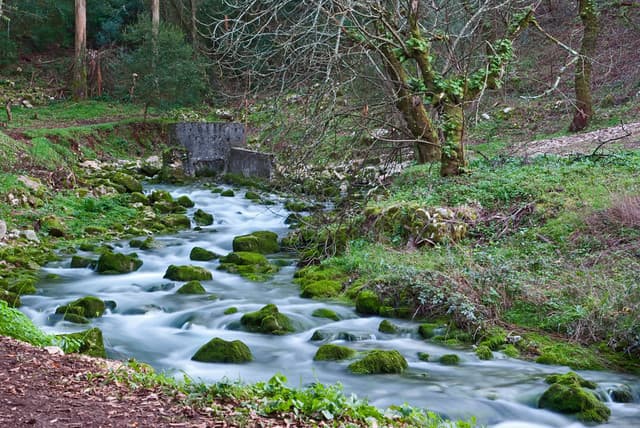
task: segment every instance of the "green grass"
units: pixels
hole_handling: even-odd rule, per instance
[[[8,336],[26,342],[30,343],[36,346],[47,346],[53,344],[53,337],[44,333],[38,329],[28,317],[18,310],[13,308],[8,307],[6,302],[0,300],[0,335]]]

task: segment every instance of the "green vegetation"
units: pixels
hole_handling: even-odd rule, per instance
[[[364,358],[349,365],[348,368],[352,373],[359,374],[381,374],[402,373],[408,366],[408,364],[404,357],[397,351],[393,350],[375,350],[368,353]]]
[[[587,422],[592,422],[603,423],[607,421],[611,413],[610,409],[602,402],[598,398],[592,390],[596,388],[596,384],[586,380],[572,372],[562,375],[554,375],[547,377],[546,382],[552,385],[543,393],[538,402],[538,407],[547,409],[563,413],[576,414],[579,420]]]
[[[206,280],[211,280],[212,276],[211,272],[200,266],[184,265],[185,266],[170,265],[167,269],[165,273],[164,278],[176,281],[191,281],[195,280],[199,281]]]
[[[240,320],[242,325],[249,331],[267,334],[282,335],[292,333],[294,329],[292,322],[286,315],[280,313],[276,305],[272,304],[269,304],[257,311],[244,314]]]
[[[232,273],[237,273],[244,277],[253,281],[264,281],[268,279],[279,270],[279,267],[268,262],[264,255],[258,253],[246,252],[232,252],[220,259],[220,266],[217,268]]]
[[[102,274],[122,274],[132,272],[137,270],[142,266],[143,262],[139,260],[137,254],[134,253],[130,254],[115,253],[110,251],[105,251],[100,257],[97,262],[96,271]]]
[[[228,341],[218,338],[214,338],[199,348],[192,358],[192,360],[197,361],[211,363],[232,363],[237,364],[251,361],[253,357],[249,348],[240,340]]]
[[[319,347],[314,357],[314,360],[319,361],[337,361],[351,358],[356,355],[356,351],[347,347],[333,344],[325,344]]]
[[[188,282],[179,288],[176,292],[178,294],[206,294],[206,291],[200,282],[196,280],[193,280]]]
[[[460,359],[458,355],[454,354],[445,354],[440,357],[438,361],[442,364],[445,365],[458,365],[460,361]]]
[[[75,323],[85,324],[89,322],[88,318],[96,318],[102,316],[106,308],[105,302],[94,296],[86,296],[59,307],[55,311],[56,314],[61,314],[65,320]]]
[[[334,321],[339,321],[340,319],[339,315],[337,313],[330,309],[326,308],[319,308],[315,310],[314,310],[312,314],[313,317],[323,318],[330,319]]]
[[[221,257],[213,252],[200,247],[194,247],[191,251],[189,256],[191,260],[198,261],[209,261]]]
[[[277,240],[278,238],[276,233],[269,231],[257,231],[247,235],[237,236],[233,238],[233,252],[251,252],[263,254],[270,254],[278,252],[280,249]]]

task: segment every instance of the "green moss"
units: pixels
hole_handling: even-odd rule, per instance
[[[195,204],[188,196],[184,195],[182,195],[176,199],[176,203],[181,206],[185,208],[191,208],[195,206]]]
[[[251,191],[247,191],[245,194],[245,199],[256,201],[261,199],[260,195],[258,193]]]
[[[71,260],[70,264],[70,268],[84,268],[91,267],[96,265],[96,261],[90,258],[74,255]]]
[[[188,282],[179,288],[176,292],[178,294],[207,294],[205,289],[200,282],[196,280],[193,280]]]
[[[419,360],[427,362],[429,361],[430,356],[428,353],[422,352],[418,352],[418,354],[417,355]]]
[[[378,296],[375,292],[368,290],[362,290],[358,295],[356,299],[356,311],[361,314],[368,315],[376,315],[379,313],[379,309],[381,305],[381,302]]]
[[[352,373],[359,374],[392,374],[402,373],[408,366],[408,364],[404,357],[396,350],[374,350],[369,353],[362,359],[349,365],[348,368]]]
[[[291,320],[285,315],[280,313],[276,305],[272,304],[268,304],[258,311],[244,314],[240,320],[242,325],[249,331],[268,334],[281,335],[293,332],[294,330]]]
[[[228,189],[220,192],[220,195],[224,197],[234,197],[235,195],[234,191],[230,189]]]
[[[386,319],[381,321],[378,327],[378,331],[384,333],[390,334],[394,334],[398,332],[398,328],[396,325]]]
[[[305,202],[299,201],[287,200],[284,205],[285,209],[286,209],[293,212],[297,212],[308,211],[311,207],[307,204]]]
[[[127,255],[120,253],[114,253],[110,251],[104,251],[98,260],[96,268],[96,272],[103,274],[122,274],[132,272],[138,270],[143,264],[142,260],[138,259],[135,253]]]
[[[488,346],[484,345],[481,345],[476,348],[475,352],[477,356],[480,360],[489,360],[493,359],[493,355],[491,350]]]
[[[430,339],[436,336],[436,332],[435,331],[438,327],[438,325],[433,323],[422,323],[418,328],[418,332],[421,337],[425,339]]]
[[[165,226],[169,228],[178,230],[185,229],[191,229],[191,222],[189,218],[185,215],[181,214],[171,214],[173,215],[168,215],[160,217],[160,222]]]
[[[220,263],[226,263],[238,265],[264,265],[268,264],[268,260],[261,254],[250,252],[233,252],[225,256],[220,259]]]
[[[281,250],[277,241],[278,238],[276,233],[268,231],[258,231],[247,235],[236,236],[233,240],[233,251],[236,252],[242,251],[247,252],[254,252],[264,254],[273,254]]]
[[[458,355],[454,354],[444,354],[446,355],[442,355],[439,359],[439,362],[444,365],[457,365],[460,363],[460,359]]]
[[[321,265],[317,266],[311,266],[300,269],[294,274],[294,283],[304,286],[310,283],[318,281],[327,280],[341,281],[347,276],[336,268]]]
[[[514,358],[519,358],[520,356],[520,352],[514,345],[510,344],[504,347],[501,351],[503,354],[509,357]]]
[[[229,315],[234,314],[238,312],[238,308],[236,307],[230,307],[226,309],[225,308],[224,315]]]
[[[150,202],[148,198],[142,193],[138,192],[134,192],[130,194],[130,202],[133,203],[140,203],[144,205],[148,205]]]
[[[59,217],[53,216],[48,216],[41,220],[41,226],[43,230],[47,232],[49,236],[58,237],[63,237],[67,235],[67,229],[63,222]]]
[[[98,328],[91,328],[91,329],[84,331],[73,333],[56,335],[56,337],[64,342],[75,342],[79,344],[76,352],[98,358],[105,358],[107,357],[104,345],[102,331]]]
[[[571,372],[564,375],[556,375],[548,377],[546,381],[552,383],[550,387],[543,393],[538,402],[538,407],[562,413],[574,414],[581,420],[587,422],[595,422],[602,423],[607,421],[610,415],[610,410],[605,404],[601,402],[593,392],[585,388],[595,388],[596,385],[592,382],[586,381],[574,373]]]
[[[105,311],[106,306],[104,301],[94,296],[86,296],[59,307],[55,311],[56,314],[61,314],[65,320],[72,322],[86,323],[82,319],[91,318],[96,318],[102,316]]]
[[[337,345],[333,344],[326,344],[319,347],[314,357],[314,360],[319,361],[337,361],[351,358],[356,355],[356,351],[347,347]]]
[[[220,259],[220,266],[217,268],[232,273],[237,273],[246,278],[253,281],[263,281],[269,279],[273,274],[279,270],[278,266],[270,264],[262,254],[246,252],[232,252]]]
[[[51,337],[39,330],[27,316],[18,310],[10,307],[7,303],[0,298],[0,335],[12,337],[18,340],[30,343],[36,346],[49,346],[52,342]]]
[[[221,257],[213,252],[200,247],[194,247],[190,253],[190,259],[196,261],[209,261]]]
[[[130,247],[135,248],[139,248],[143,250],[148,250],[159,247],[158,246],[158,245],[153,237],[149,236],[143,240],[141,239],[134,239],[129,242]]]
[[[330,319],[334,321],[338,321],[341,319],[340,318],[336,312],[330,309],[326,308],[318,308],[311,313],[313,317]]]
[[[136,192],[140,193],[143,189],[142,184],[137,180],[133,177],[127,174],[121,172],[117,172],[110,178],[112,182],[125,188],[127,192],[131,193]]]
[[[609,390],[609,394],[612,400],[613,401],[619,403],[630,403],[634,401],[634,395],[632,390],[630,386],[625,384],[624,384],[613,387],[613,388]]]
[[[211,272],[206,269],[202,267],[189,265],[184,265],[180,266],[174,265],[170,265],[165,273],[163,277],[171,280],[178,281],[189,281],[196,280],[200,281],[205,280],[211,280],[212,276]]]
[[[480,340],[479,345],[488,347],[491,351],[497,351],[501,349],[505,345],[506,331],[501,328],[494,327],[485,332],[483,336]]]
[[[22,305],[21,300],[19,295],[15,293],[4,289],[0,289],[0,301],[2,301],[6,303],[9,307],[16,308],[21,306]]]
[[[301,297],[308,298],[323,298],[334,297],[338,295],[342,289],[341,283],[337,281],[327,280],[322,280],[308,284],[302,288]]]
[[[232,363],[236,364],[248,362],[253,359],[252,353],[246,344],[239,340],[230,341],[226,341],[220,338],[214,338],[198,349],[191,359],[195,361],[217,363]]]
[[[195,211],[194,215],[194,219],[195,223],[199,226],[208,226],[213,224],[214,220],[214,216],[211,214],[206,212],[201,209],[199,209]]]

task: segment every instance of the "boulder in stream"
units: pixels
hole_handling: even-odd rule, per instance
[[[610,409],[602,402],[598,398],[594,391],[596,383],[585,380],[574,372],[570,372],[563,375],[552,375],[547,377],[546,382],[551,384],[549,388],[543,393],[538,402],[538,407],[566,414],[574,414],[580,420],[586,422],[595,422],[602,423],[607,421],[611,413]]]
[[[381,305],[380,299],[376,293],[370,290],[362,290],[358,295],[356,299],[356,311],[361,314],[368,315],[376,315],[379,313],[379,309]]]
[[[195,361],[217,363],[242,363],[251,361],[253,358],[251,351],[246,344],[239,340],[230,341],[226,341],[220,338],[214,338],[198,349],[191,359]]]
[[[211,280],[212,276],[211,272],[206,269],[202,267],[189,265],[184,265],[180,266],[176,265],[170,265],[165,273],[164,278],[176,281],[189,281],[196,280],[200,281],[205,280]]]
[[[278,266],[271,264],[262,254],[249,252],[232,252],[220,259],[220,265],[218,269],[233,273],[237,273],[250,280],[257,281],[262,281],[266,280],[279,270]]]
[[[378,331],[382,333],[393,334],[399,333],[398,332],[398,327],[387,319],[381,321],[378,327]]]
[[[107,357],[104,345],[102,331],[98,328],[92,328],[88,330],[74,333],[56,335],[57,338],[63,341],[79,343],[79,346],[76,352],[98,358],[105,358]]]
[[[258,311],[244,314],[239,322],[249,331],[277,335],[282,335],[293,332],[294,330],[291,320],[285,315],[280,313],[276,305],[272,304],[268,304]]]
[[[326,308],[318,308],[312,312],[312,317],[331,319],[329,320],[338,321],[340,320],[340,318],[336,312],[330,309]]]
[[[130,175],[126,174],[122,172],[117,172],[111,176],[110,179],[112,182],[125,188],[127,192],[131,193],[136,192],[142,192],[143,188],[141,183],[137,179]]]
[[[74,255],[71,259],[70,264],[70,268],[83,268],[92,267],[96,265],[96,261],[90,258],[76,255]]]
[[[120,274],[129,273],[138,270],[143,264],[142,260],[139,260],[137,254],[133,253],[129,254],[115,253],[111,251],[104,251],[101,255],[97,262],[96,271],[101,274]]]
[[[106,305],[104,301],[94,296],[86,296],[62,306],[59,306],[54,313],[63,315],[63,319],[75,323],[85,324],[89,322],[87,318],[96,318],[102,316],[106,309]]]
[[[314,360],[319,361],[337,361],[351,358],[356,355],[356,351],[350,348],[343,346],[332,344],[325,344],[319,347],[314,357]]]
[[[209,261],[220,257],[219,255],[213,252],[200,247],[194,247],[190,253],[190,259],[196,261]]]
[[[266,231],[257,231],[250,234],[237,236],[233,240],[233,252],[251,252],[263,254],[270,254],[279,252],[280,248],[277,240],[278,238],[276,232]]]
[[[208,226],[213,224],[214,220],[214,216],[211,214],[206,212],[201,209],[199,209],[195,211],[194,215],[194,219],[195,223],[199,226]]]
[[[367,354],[364,358],[349,365],[348,368],[352,373],[359,374],[396,374],[401,373],[409,366],[406,360],[397,350],[373,350]]]
[[[200,282],[196,280],[188,282],[179,288],[176,292],[178,294],[206,294],[206,291]]]

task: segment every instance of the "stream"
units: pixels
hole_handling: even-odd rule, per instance
[[[547,374],[568,372],[568,367],[548,366],[509,358],[497,352],[491,361],[480,361],[471,350],[454,350],[419,339],[416,322],[397,319],[392,320],[404,333],[390,335],[377,332],[381,317],[359,317],[351,306],[301,298],[298,287],[292,281],[296,261],[291,255],[279,254],[267,257],[286,265],[269,281],[262,283],[248,281],[238,275],[216,270],[219,261],[197,262],[189,261],[189,253],[195,245],[223,255],[231,251],[232,237],[260,230],[271,230],[283,237],[289,231],[284,221],[289,212],[283,208],[282,201],[270,206],[257,204],[244,198],[244,191],[236,191],[236,197],[223,197],[199,186],[183,187],[153,186],[171,192],[172,196],[188,195],[197,204],[186,213],[191,216],[198,207],[214,215],[214,225],[173,235],[155,237],[161,248],[146,251],[130,248],[127,241],[114,242],[115,252],[137,252],[144,263],[138,271],[125,275],[102,276],[89,269],[69,269],[70,258],[46,266],[43,273],[59,275],[54,281],[41,280],[38,295],[23,296],[23,311],[43,330],[54,334],[84,330],[88,326],[49,320],[56,307],[89,294],[117,302],[117,307],[91,323],[102,330],[109,357],[120,359],[134,358],[180,376],[184,373],[202,381],[238,380],[249,383],[268,379],[278,372],[287,376],[290,386],[299,387],[313,382],[342,383],[347,394],[354,393],[381,408],[404,403],[430,409],[448,418],[467,419],[474,416],[480,424],[498,427],[583,427],[576,419],[536,408],[537,400],[548,386],[543,380]],[[397,349],[409,362],[409,369],[402,375],[359,376],[350,374],[346,368],[349,362],[314,362],[313,357],[321,343],[309,340],[316,329],[337,333],[349,332],[359,340],[348,342],[333,340],[358,350]],[[611,372],[579,371],[580,375],[599,384],[600,394],[605,398],[607,388],[622,384],[632,386],[636,399],[634,403],[621,404],[607,401],[613,413],[607,427],[640,427],[640,378]],[[244,313],[257,310],[271,302],[295,322],[297,332],[283,337],[241,331],[239,320]],[[197,349],[214,337],[244,341],[254,354],[254,361],[243,365],[200,363],[190,359]],[[213,272],[213,280],[202,282],[210,295],[175,295],[180,284],[162,278],[169,264],[202,266]],[[462,361],[458,367],[418,360],[417,352],[429,353],[433,362],[443,354],[457,353]],[[314,310],[325,306],[338,313],[342,319],[338,322],[310,316]],[[228,307],[237,307],[238,313],[224,315]]]

